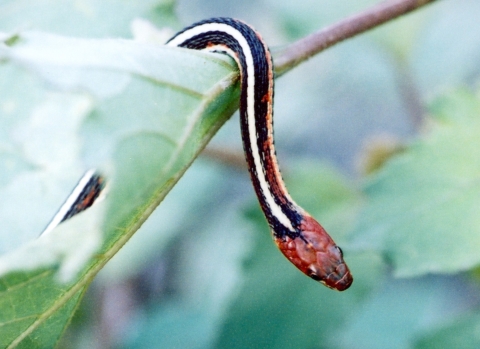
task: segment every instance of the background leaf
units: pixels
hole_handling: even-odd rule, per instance
[[[408,147],[405,152],[391,161],[371,179],[366,188],[369,203],[363,213],[358,230],[364,232],[372,243],[383,249],[394,265],[396,274],[403,276],[421,275],[427,273],[455,272],[471,268],[480,262],[478,251],[480,247],[480,207],[477,200],[480,195],[479,177],[480,169],[480,146],[477,135],[480,131],[480,102],[466,91],[459,91],[454,95],[436,103],[448,114],[438,123],[434,124],[426,137]],[[358,242],[365,239],[365,235],[360,234]]]
[[[169,0],[149,0],[138,2],[108,0],[104,1],[86,0],[79,1],[71,0],[65,0],[59,1],[52,5],[50,0],[38,0],[33,5],[30,1],[3,0],[0,4],[2,11],[0,15],[0,30],[5,31],[34,29],[78,37],[92,37],[92,38],[117,36],[130,37],[130,25],[133,17],[141,17],[155,22],[160,26],[172,26],[176,21],[173,12],[175,1]]]
[[[478,315],[470,315],[458,319],[449,326],[445,326],[432,333],[429,333],[417,342],[415,348],[422,349],[433,348],[441,346],[448,347],[452,347],[459,346],[466,349],[479,347],[479,340],[476,334],[479,324],[479,320]]]

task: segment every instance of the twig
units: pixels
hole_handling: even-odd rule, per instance
[[[288,46],[283,50],[276,54],[275,63],[276,73],[280,75],[291,69],[316,54],[335,44],[359,34],[426,5],[438,0],[386,0],[364,11],[349,17],[314,33]]]
[[[420,93],[406,61],[399,57],[397,57],[397,82],[399,89],[399,93],[409,117],[413,129],[418,132],[421,131],[424,126],[426,115],[425,108],[422,102]]]
[[[231,167],[232,168],[239,169],[243,171],[247,168],[244,154],[240,151],[230,150],[224,148],[216,147],[208,145],[201,154],[206,157],[210,159],[214,160],[220,163]]]

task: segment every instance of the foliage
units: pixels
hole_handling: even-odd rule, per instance
[[[54,6],[44,0],[31,7],[21,1],[0,1],[0,182],[2,230],[0,244],[0,347],[49,348],[55,346],[71,321],[59,347],[91,347],[95,344],[121,348],[246,348],[393,348],[478,347],[479,288],[476,268],[480,262],[479,166],[480,95],[477,91],[480,30],[477,20],[480,6],[467,1],[445,2],[328,51],[278,80],[276,92],[277,147],[291,195],[321,222],[343,248],[356,281],[347,292],[335,293],[302,276],[284,260],[273,245],[244,173],[200,159],[179,179],[238,105],[237,73],[231,60],[222,56],[159,46],[165,34],[137,17],[146,18],[158,27],[179,26],[170,1],[145,1],[140,4],[117,1],[62,1]],[[317,5],[266,1],[256,6],[272,9],[264,19],[284,37],[299,37],[348,13],[350,1],[330,1],[331,12],[316,13]],[[91,167],[99,168],[111,179],[106,200],[63,224],[46,237],[36,238],[82,172]],[[357,179],[351,164],[360,156],[358,148],[369,139],[385,133],[394,134],[401,146],[385,153],[375,170]],[[237,124],[227,123],[213,143],[229,149],[239,145]],[[414,129],[410,121],[412,100],[403,88],[413,93],[414,103],[429,106],[422,116],[422,129]],[[108,301],[100,290],[118,302],[115,320],[108,319]],[[354,5],[360,9],[373,1],[361,0]],[[131,21],[135,39],[126,39]],[[390,143],[376,142],[376,147],[389,149]],[[146,220],[171,189],[161,206]],[[121,308],[129,301],[137,306]],[[99,271],[93,286],[84,294]]]

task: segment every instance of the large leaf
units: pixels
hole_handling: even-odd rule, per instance
[[[357,232],[357,244],[375,246],[384,251],[395,267],[395,274],[401,276],[410,276],[428,273],[451,273],[469,269],[480,263],[480,173],[480,100],[469,92],[459,91],[436,102],[432,109],[436,118],[428,135],[412,144],[404,153],[391,160],[385,167],[368,182],[365,191],[369,201],[366,209],[361,216],[361,222]]]
[[[460,311],[464,311],[473,305],[469,302],[470,295],[468,288],[460,289],[458,280],[439,276],[433,277],[406,279],[387,279],[380,283],[376,282],[373,291],[354,312],[349,313],[345,322],[336,331],[339,348],[374,349],[398,349],[413,348],[416,340],[424,333],[457,316]],[[430,348],[465,348],[461,345],[437,345]]]
[[[184,172],[215,132],[237,107],[238,93],[234,84],[237,76],[229,59],[199,52],[158,46],[123,40],[80,40],[38,33],[22,33],[10,47],[0,45],[0,57],[5,63],[0,74],[13,70],[13,76],[27,76],[26,82],[34,81],[33,91],[29,84],[19,85],[34,96],[40,94],[48,97],[24,101],[28,108],[10,108],[2,119],[5,149],[11,149],[18,165],[11,175],[4,176],[1,190],[14,196],[30,186],[43,193],[41,201],[51,202],[61,190],[51,184],[57,182],[66,194],[72,179],[87,167],[100,167],[111,181],[107,198],[103,203],[66,223],[45,237],[35,239],[45,222],[38,217],[26,216],[25,210],[9,210],[12,226],[25,219],[35,221],[26,229],[36,226],[38,230],[26,233],[32,241],[0,258],[3,290],[0,294],[1,314],[0,337],[4,346],[36,348],[53,346],[71,317],[82,292],[96,274],[142,224]],[[2,105],[16,105],[8,92],[15,80],[4,86]],[[67,119],[69,113],[75,115],[74,122],[67,130],[74,136],[66,138],[61,116]],[[11,205],[21,205],[23,198],[19,195]],[[19,113],[21,122],[11,121]],[[37,198],[39,207],[44,204]],[[27,75],[23,69],[33,73]],[[32,189],[25,194],[28,198]]]
[[[33,28],[44,31],[78,37],[131,37],[130,26],[133,18],[145,18],[152,21],[159,26],[170,26],[176,22],[176,18],[173,14],[175,0],[145,0],[140,2],[111,0],[96,1],[92,0],[63,0],[53,3],[49,0],[37,0],[33,2],[26,0],[1,0],[0,5],[0,31],[24,30]]]
[[[470,314],[462,316],[456,319],[448,325],[426,334],[421,339],[417,341],[415,348],[418,349],[447,348],[451,348],[474,349],[480,347],[480,340],[478,334],[478,329],[480,325],[480,317],[477,312],[476,314]]]

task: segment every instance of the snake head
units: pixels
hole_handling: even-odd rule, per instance
[[[344,260],[342,251],[318,222],[309,215],[305,215],[300,227],[300,234],[293,239],[287,236],[283,238],[275,238],[275,242],[284,255],[300,270],[306,275],[330,288],[340,291],[346,290],[353,283],[353,278]]]

